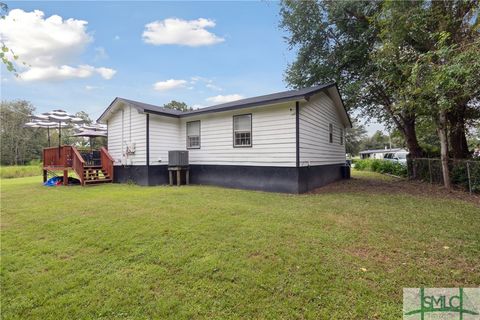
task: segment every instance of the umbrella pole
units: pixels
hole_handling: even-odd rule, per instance
[[[58,155],[60,159],[61,153],[61,122],[59,122],[59,134],[58,149]]]
[[[49,126],[47,126],[47,131],[48,143],[48,147],[52,146],[50,144],[50,135]]]

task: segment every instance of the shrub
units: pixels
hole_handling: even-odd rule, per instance
[[[365,171],[363,170],[377,172],[385,174],[390,174],[398,176],[407,177],[407,167],[400,163],[389,161],[378,159],[363,159],[354,161],[355,169]]]

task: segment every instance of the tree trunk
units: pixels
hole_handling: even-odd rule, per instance
[[[461,159],[468,158],[470,154],[466,137],[465,128],[465,119],[466,105],[446,114],[449,124],[449,139],[452,157],[456,159]]]
[[[448,162],[448,151],[447,128],[447,120],[446,111],[440,111],[437,122],[437,132],[439,137],[441,149],[441,155],[442,171],[444,183],[445,188],[451,189],[450,177],[449,173]]]
[[[404,135],[406,144],[410,154],[411,158],[418,158],[422,157],[424,153],[422,148],[419,144],[416,134],[415,121],[415,117],[409,116],[404,117],[403,127],[401,131]]]

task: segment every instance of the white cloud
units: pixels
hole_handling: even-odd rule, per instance
[[[239,100],[244,98],[242,95],[238,94],[233,94],[229,95],[219,95],[207,98],[206,101],[213,103],[219,104]]]
[[[194,76],[190,78],[190,82],[193,86],[194,85],[198,83],[202,83],[204,84],[206,88],[216,91],[220,91],[224,90],[220,87],[214,84],[214,80],[199,76]]]
[[[179,88],[183,88],[187,84],[187,80],[183,80],[169,79],[170,80],[156,82],[153,86],[154,90],[161,91],[166,91]]]
[[[88,65],[71,66],[67,65],[77,60],[80,55],[93,40],[92,36],[86,30],[87,22],[83,20],[64,19],[56,14],[46,18],[43,12],[39,10],[28,12],[18,9],[13,9],[4,19],[0,19],[0,39],[20,57],[18,61],[26,63],[26,67],[22,64],[17,65],[21,80],[29,81],[38,80],[62,80],[76,78],[83,78],[98,74],[109,80],[115,72],[112,68],[98,68]]]
[[[120,40],[120,36],[118,35],[117,34],[114,38],[114,40]]]
[[[85,90],[89,91],[94,90],[100,88],[96,86],[86,85],[85,88]]]
[[[113,69],[109,68],[101,67],[97,68],[95,68],[95,71],[104,78],[104,79],[109,80],[115,75],[117,71]]]
[[[194,20],[184,20],[176,18],[170,18],[160,21],[155,21],[145,25],[145,29],[142,35],[144,42],[155,45],[183,45],[193,47],[216,44],[224,41],[224,39],[206,30],[206,28],[211,28],[216,25],[214,21],[209,19],[201,18]]]
[[[27,70],[19,74],[20,78],[25,81],[33,81],[44,80],[57,81],[73,79],[78,78],[87,78],[92,76],[97,73],[105,79],[111,79],[116,72],[115,70],[107,68],[96,68],[89,65],[81,65],[77,67],[73,67],[66,65],[61,66],[39,67],[32,66]]]
[[[207,83],[206,86],[207,88],[217,91],[222,91],[222,88],[218,86],[211,83]]]
[[[207,107],[206,105],[196,104],[194,104],[193,106],[192,104],[192,108],[195,110]]]

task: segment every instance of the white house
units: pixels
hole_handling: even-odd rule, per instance
[[[133,181],[142,185],[166,184],[168,180],[168,150],[189,150],[189,155],[191,183],[216,185],[230,187],[294,193],[302,193],[349,175],[345,166],[345,130],[352,126],[335,83],[297,90],[288,91],[240,100],[187,112],[182,112],[117,97],[97,120],[108,125],[108,150],[114,160],[115,182]]]

